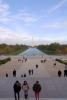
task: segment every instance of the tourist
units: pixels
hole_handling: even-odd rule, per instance
[[[64,77],[67,77],[67,70],[64,70]]]
[[[8,77],[8,73],[6,73],[6,77]]]
[[[44,61],[45,64],[46,60],[46,58]]]
[[[24,77],[26,77],[26,73],[24,73]]]
[[[31,75],[31,70],[29,68],[28,73],[29,71],[29,75]]]
[[[18,59],[18,62],[22,60],[20,59]]]
[[[38,68],[38,65],[36,65],[36,68]]]
[[[27,58],[25,58],[25,62],[27,62]]]
[[[58,72],[58,76],[61,77],[62,72],[59,70]]]
[[[56,63],[54,63],[54,66],[56,66]]]
[[[23,64],[23,59],[22,62]]]
[[[31,71],[31,72],[33,76],[33,68]]]
[[[14,68],[13,73],[13,77],[16,77],[16,70]]]
[[[41,63],[43,63],[43,60],[41,60]]]
[[[34,90],[36,100],[38,99],[39,100],[39,95],[41,91],[41,86],[39,82],[40,81],[36,81],[36,82],[33,86],[33,92]]]
[[[21,76],[23,79],[23,74]]]
[[[13,87],[14,88],[14,92],[15,100],[17,100],[18,97],[18,100],[20,99],[20,96],[21,84],[19,81],[16,81]]]
[[[27,82],[28,81],[24,81],[23,86],[22,84],[22,89],[24,93],[24,98],[27,99],[28,98],[28,94],[29,86]]]

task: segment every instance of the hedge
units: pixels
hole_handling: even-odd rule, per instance
[[[64,61],[60,59],[57,59],[55,60],[63,64],[67,65],[67,62]]]
[[[0,65],[7,63],[7,62],[12,60],[11,59],[9,56],[8,58],[1,60],[0,61]]]

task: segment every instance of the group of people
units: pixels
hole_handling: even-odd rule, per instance
[[[41,63],[45,63],[46,61],[46,59],[42,60],[41,59]]]
[[[23,90],[24,94],[24,98],[27,99],[28,97],[28,92],[30,88],[29,85],[26,80],[25,80],[21,86],[21,83],[18,81],[15,82],[13,87],[14,91],[15,100],[18,100],[16,99],[20,100],[20,94],[21,88]],[[41,90],[41,86],[39,82],[40,81],[36,81],[33,85],[32,88],[35,94],[35,96],[36,100],[39,100],[39,95]]]
[[[25,57],[22,58],[24,59],[18,59],[18,62],[22,61],[22,63],[25,62],[27,62],[27,58]]]
[[[33,75],[33,71],[34,73],[33,69],[29,69],[29,71],[28,69],[29,75]]]
[[[64,70],[64,77],[67,77],[67,70]],[[58,76],[61,77],[62,73],[59,69],[58,74]]]
[[[16,77],[16,70],[14,68],[13,73],[13,77]],[[8,77],[8,73],[6,71],[6,77]]]

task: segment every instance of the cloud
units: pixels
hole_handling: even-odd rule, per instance
[[[67,43],[65,38],[64,37],[60,37],[60,40],[59,37],[55,38],[51,39],[53,38],[50,39],[49,37],[42,36],[44,37],[39,38],[41,37],[36,37],[34,36],[32,40],[32,36],[30,34],[26,33],[19,34],[19,33],[13,31],[8,28],[0,27],[0,43],[14,44],[23,44],[32,45],[33,42],[33,45],[45,44],[49,44],[53,42],[65,43]],[[66,42],[64,42],[64,41],[65,41]]]
[[[34,36],[33,38],[32,35],[28,34],[29,33],[24,33],[20,34],[16,32],[14,32],[8,28],[0,27],[0,43],[4,43],[13,44],[18,44],[16,43],[21,44],[33,45],[31,44],[34,43],[34,45],[42,44],[45,40],[45,43],[48,43],[48,41],[44,39],[37,37]]]
[[[14,14],[13,15],[10,9],[10,5],[6,3],[3,3],[1,0],[0,5],[0,23],[4,24],[13,23],[17,23],[22,21],[23,22],[27,25],[28,25],[34,22],[38,21],[38,17],[29,12],[25,10],[20,10],[18,11]]]
[[[67,21],[63,21],[65,22],[59,22],[49,23],[45,25],[41,26],[44,28],[49,29],[67,29]]]
[[[20,10],[16,17],[17,19],[23,21],[27,23],[35,22],[39,19],[37,17],[28,12],[24,10]]]
[[[6,3],[2,3],[1,1],[0,6],[0,17],[7,17],[5,16],[9,15],[10,12],[9,11],[10,8],[8,4]]]
[[[67,0],[63,0],[56,5],[49,9],[48,13],[52,13],[57,10],[61,8],[67,1]]]
[[[5,24],[9,24],[7,23],[12,22],[13,19],[11,18],[10,14],[11,14],[10,10],[10,6],[6,3],[3,3],[1,0],[0,5],[0,23]]]
[[[24,10],[18,10],[20,11],[15,13],[17,14],[12,14],[11,10],[10,12],[10,6],[6,3],[2,3],[1,1],[0,6],[0,23],[7,24],[12,22],[13,23],[17,23],[19,20],[19,22],[22,21],[26,24],[29,25],[31,23],[38,21],[38,17],[37,17],[34,15]]]
[[[15,31],[13,31],[8,28],[0,27],[0,44],[1,42],[4,43],[2,42],[6,43],[10,43],[8,44],[12,43],[10,44],[23,43],[27,43],[31,41],[32,41],[32,37],[27,33],[23,33],[21,34],[20,32],[20,34]]]

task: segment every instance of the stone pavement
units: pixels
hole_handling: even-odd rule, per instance
[[[28,83],[30,88],[29,91],[29,98],[34,98],[34,93],[32,89],[33,85],[34,84],[36,80],[40,80],[39,81],[42,87],[42,90],[40,94],[40,98],[67,98],[67,78],[62,78],[64,77],[60,78],[56,78],[58,77],[52,78],[21,78],[17,77],[19,78],[10,78],[12,79],[8,78],[9,79],[0,80],[0,98],[10,98],[8,97],[13,98],[14,96],[13,86],[16,80],[19,80],[21,83],[22,84],[24,80],[27,80]],[[21,97],[23,98],[23,92],[21,89],[20,96]]]
[[[27,100],[35,100],[34,95],[34,93],[32,89],[33,85],[36,81],[37,80],[39,81],[42,87],[42,90],[40,96],[40,100],[67,100],[64,98],[67,98],[67,78],[65,77],[63,77],[64,65],[57,62],[55,63],[58,65],[54,66],[52,65],[56,62],[55,61],[56,56],[55,58],[47,55],[44,55],[44,57],[42,57],[43,53],[41,55],[41,52],[36,49],[34,51],[36,52],[34,52],[33,51],[33,48],[31,52],[30,51],[26,51],[26,53],[24,53],[24,55],[26,54],[28,57],[29,55],[28,60],[26,63],[18,62],[18,59],[21,59],[21,61],[23,57],[22,54],[17,56],[12,56],[12,58],[11,62],[9,62],[4,65],[0,66],[0,75],[1,73],[0,77],[1,75],[5,76],[5,72],[7,71],[9,72],[9,76],[7,79],[6,77],[0,78],[0,96],[1,100],[14,100],[13,96],[14,98],[14,95],[13,86],[16,80],[19,80],[21,83],[22,84],[24,80],[27,80],[29,84],[30,89],[29,90],[29,99]],[[17,76],[18,77],[14,78],[13,79],[12,72],[14,68],[15,68],[17,72]],[[29,76],[28,70],[33,68],[34,72],[33,76]],[[58,70],[61,70],[62,72],[62,77],[58,78],[60,77],[57,77],[57,74]],[[23,91],[21,90],[20,94],[21,100],[25,100],[23,98]],[[46,59],[48,60],[44,63],[41,63],[41,59]],[[21,75],[24,74],[25,72],[27,76],[26,78],[22,78]],[[38,69],[36,69],[36,64],[40,65],[39,66]],[[38,55],[40,54],[41,56]],[[33,55],[32,53],[32,52],[33,52]],[[36,55],[37,53],[37,57]]]

